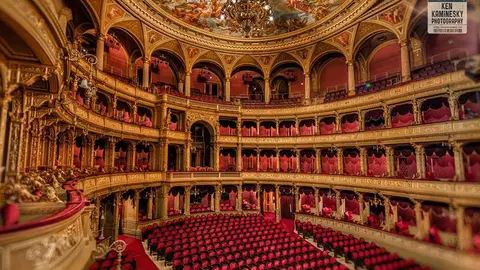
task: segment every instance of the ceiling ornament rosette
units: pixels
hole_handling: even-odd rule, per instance
[[[322,18],[290,32],[257,38],[241,38],[241,36],[234,36],[203,29],[186,22],[165,11],[160,5],[154,2],[158,0],[145,0],[141,1],[125,0],[117,0],[125,9],[129,11],[151,27],[157,29],[162,29],[164,33],[182,41],[204,47],[205,46],[223,51],[240,51],[244,52],[261,51],[279,51],[288,48],[295,48],[316,42],[330,35],[334,34],[354,21],[367,12],[378,1],[374,0],[342,1],[333,11],[327,14]],[[281,2],[295,6],[295,2],[324,2],[324,0],[311,0],[307,1],[299,0],[279,0],[271,2]],[[171,3],[186,2],[183,0],[171,1]],[[183,12],[176,16],[186,16]]]

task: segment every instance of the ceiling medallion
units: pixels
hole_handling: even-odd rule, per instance
[[[263,36],[270,23],[273,22],[273,17],[271,8],[267,1],[268,0],[227,0],[223,7],[221,19],[226,19],[226,22],[230,24],[237,24],[243,37],[254,37]]]

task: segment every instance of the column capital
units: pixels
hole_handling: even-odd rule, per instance
[[[106,37],[106,35],[102,33],[99,33],[97,36],[97,40],[102,41],[104,41]]]
[[[310,77],[310,73],[309,72],[305,72],[304,75],[306,78],[309,77]]]
[[[422,151],[424,150],[424,146],[420,144],[413,143],[412,145],[415,149],[416,153],[414,154],[418,154],[417,151]]]
[[[347,60],[345,63],[349,66],[353,66],[355,61],[353,59],[351,60]]]
[[[230,77],[226,77],[225,80],[225,81],[229,83],[231,80],[231,78]]]
[[[144,59],[143,60],[144,64],[150,64],[151,60],[151,58],[147,56],[142,58]]]

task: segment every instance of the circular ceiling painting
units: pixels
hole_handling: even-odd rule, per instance
[[[262,35],[267,36],[277,35],[297,30],[322,19],[328,14],[337,9],[345,0],[267,0],[273,12],[273,21],[269,23],[267,28]],[[227,21],[221,17],[223,6],[228,0],[151,0],[164,10],[175,17],[189,24],[217,34],[221,34],[233,36],[243,36],[238,23]]]

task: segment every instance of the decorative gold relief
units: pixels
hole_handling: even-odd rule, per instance
[[[393,25],[394,25],[398,24],[402,22],[405,16],[406,11],[406,7],[403,3],[399,5],[388,10],[380,15],[379,17],[381,20]]]

